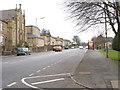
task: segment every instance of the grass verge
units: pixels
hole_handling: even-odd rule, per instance
[[[116,61],[114,62],[120,65],[120,52],[118,51],[112,50],[108,50],[108,57],[113,60]],[[106,55],[106,51],[107,50],[103,49],[98,50],[105,55]]]

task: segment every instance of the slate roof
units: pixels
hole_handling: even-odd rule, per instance
[[[30,38],[37,38],[44,39],[41,37],[39,37],[31,33],[27,33],[27,37]]]
[[[9,10],[4,10],[0,11],[0,19],[2,20],[11,19],[15,19],[16,12],[15,9],[11,9]]]

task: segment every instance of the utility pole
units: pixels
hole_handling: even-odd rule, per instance
[[[106,11],[107,7],[108,6],[104,5],[105,11],[104,9],[105,13],[105,30],[106,40],[105,39],[106,45],[106,56],[108,59],[108,48],[107,35],[107,23],[106,22],[107,22],[106,18],[106,14],[107,12]]]
[[[118,41],[117,39],[118,42],[118,50],[120,50],[120,28],[119,26],[118,29],[117,37]],[[117,6],[118,8],[118,13],[119,25],[120,26],[120,3],[119,1]],[[118,52],[118,57],[120,62],[120,56]],[[116,3],[117,3],[117,2],[116,1]],[[119,88],[120,90],[120,87]]]
[[[37,23],[38,19],[44,19],[46,17],[42,17],[40,18],[36,18],[36,26],[37,28]]]

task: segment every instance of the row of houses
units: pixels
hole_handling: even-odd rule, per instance
[[[21,4],[19,4],[19,8],[18,9],[17,4],[15,9],[5,10],[0,11],[0,46],[2,47],[2,51],[4,54],[7,53],[14,53],[16,48],[21,47],[28,47],[32,52],[47,51],[52,49],[52,47],[56,45],[60,45],[64,48],[66,46],[70,46],[71,44],[70,40],[62,39],[64,38],[55,37],[51,36],[50,31],[48,30],[44,30],[46,29],[41,30],[37,27],[32,25],[26,26],[25,15],[25,11],[22,11],[21,6]]]
[[[93,39],[92,40],[94,43],[94,48],[98,49],[105,48],[106,48],[107,45],[108,49],[112,49],[112,45],[113,37],[107,37],[107,38],[101,35],[100,35],[96,37],[91,38]]]

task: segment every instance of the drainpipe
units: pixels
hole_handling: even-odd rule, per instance
[[[15,8],[16,13],[15,18],[16,16],[15,21],[16,25],[16,46],[17,44],[17,35],[18,37],[17,32],[18,30],[17,29],[18,28],[17,25],[18,27],[17,22],[18,24],[17,20],[17,3],[16,5],[16,10]]]
[[[25,39],[26,35],[25,24],[25,9],[23,14],[24,22],[23,20],[24,26],[24,43],[27,41]]]

